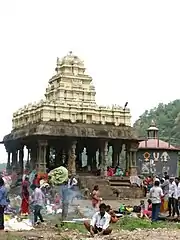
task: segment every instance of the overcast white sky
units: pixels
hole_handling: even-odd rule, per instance
[[[167,102],[180,97],[180,0],[160,0],[110,0],[52,0],[0,0],[0,82],[1,86],[0,99],[1,116],[0,121],[0,138],[10,132],[12,113],[29,102],[38,100],[42,98],[49,79],[54,73],[57,56],[61,57],[71,50],[85,61],[88,73],[93,77],[97,93],[97,103],[104,104],[111,104],[115,103],[123,106],[127,100],[131,109],[133,121],[147,109],[155,106],[160,102]],[[0,146],[0,162],[6,160],[6,154],[3,146]]]

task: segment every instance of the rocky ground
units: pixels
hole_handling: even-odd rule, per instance
[[[180,239],[180,230],[157,229],[146,230],[140,230],[140,229],[133,231],[126,231],[122,230],[117,232],[112,233],[111,235],[102,237],[98,236],[93,237],[95,238],[90,238],[88,234],[80,234],[79,232],[73,231],[67,231],[61,232],[53,231],[52,229],[46,230],[39,229],[37,232],[37,230],[26,233],[0,233],[0,239],[5,240],[36,240],[40,239],[49,240],[87,240],[94,239],[99,240],[103,239],[110,240],[171,240]]]

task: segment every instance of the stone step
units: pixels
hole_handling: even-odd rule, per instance
[[[113,183],[115,182],[110,182],[110,186],[115,187],[128,186],[130,187],[130,183],[128,182],[117,182]]]

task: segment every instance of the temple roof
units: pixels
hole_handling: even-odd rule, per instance
[[[84,68],[84,61],[83,61],[77,56],[72,53],[72,51],[69,52],[69,53],[60,60],[61,59],[57,58],[57,64],[59,64],[61,66],[66,65],[64,66],[74,65],[78,65],[76,66]]]
[[[171,150],[180,150],[180,149],[175,147],[171,145],[167,142],[157,139],[150,139],[140,142],[139,147],[139,149],[156,149]]]

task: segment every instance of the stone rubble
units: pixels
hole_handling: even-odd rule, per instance
[[[153,229],[149,230],[145,229],[145,230],[138,229],[134,231],[124,231],[124,230],[117,232],[115,232],[108,236],[96,236],[93,238],[88,237],[88,234],[86,237],[85,235],[81,237],[78,235],[72,234],[70,239],[73,240],[93,240],[91,239],[100,240],[143,240],[175,240],[179,239],[180,240],[180,230],[176,229],[177,230],[161,229]],[[66,236],[64,236],[64,239],[66,239]]]

